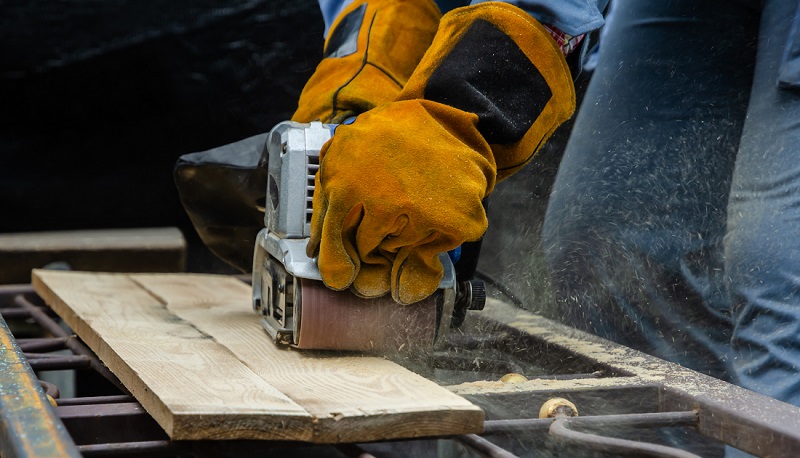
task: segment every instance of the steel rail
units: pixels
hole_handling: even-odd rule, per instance
[[[31,284],[7,284],[5,285],[0,285],[0,296],[6,295],[7,296],[15,296],[21,294],[36,294]]]
[[[0,310],[0,315],[2,315],[6,318],[11,319],[21,319],[28,318],[31,314],[26,310],[22,309],[18,307],[2,307]]]
[[[648,428],[677,427],[681,426],[690,427],[696,427],[698,423],[698,414],[694,411],[682,411],[676,412],[644,413],[588,416],[578,417],[569,417],[570,424],[576,427],[589,428],[616,428],[627,427]],[[484,421],[484,431],[481,435],[489,435],[514,432],[536,430],[547,430],[555,420],[554,418],[531,418],[529,419],[489,420]]]
[[[43,355],[25,354],[29,364],[34,371],[53,371],[60,370],[83,369],[91,367],[91,358],[84,355]]]
[[[54,413],[39,381],[26,361],[22,352],[17,345],[4,318],[0,317],[0,413],[0,455],[6,458],[26,457],[81,457],[80,453],[61,421]]]
[[[34,352],[51,352],[66,349],[66,341],[76,338],[73,335],[66,338],[62,337],[46,338],[28,338],[16,339],[17,343],[22,350],[27,353]]]
[[[73,369],[90,367],[111,381],[125,392],[118,380],[96,357],[93,352],[74,336],[69,334],[54,320],[47,314],[46,310],[36,305],[21,293],[34,292],[25,288],[14,288],[14,303],[18,308],[10,309],[16,316],[33,318],[40,326],[55,337],[47,338],[26,339],[23,343],[28,354],[30,364],[41,370]],[[78,446],[79,452],[85,456],[116,456],[159,453],[176,451],[176,445],[169,440],[96,444]],[[506,450],[476,435],[465,435],[455,439],[483,456],[491,458],[510,458],[516,456]],[[128,395],[103,397],[63,399],[56,401],[59,406],[102,404],[133,399]],[[371,454],[353,444],[343,444],[337,447],[345,455],[361,458],[374,458]],[[77,354],[74,356],[50,355],[33,353],[59,350],[67,348]],[[4,292],[0,286],[0,295]]]
[[[514,454],[503,448],[476,434],[466,434],[462,435],[452,436],[453,440],[457,441],[470,448],[481,455],[487,458],[517,458],[517,455]]]
[[[39,381],[44,390],[46,395],[52,398],[47,400],[51,402],[57,401],[60,396],[60,392],[58,388],[55,384],[42,380]]]
[[[128,442],[82,445],[77,447],[84,457],[97,456],[142,456],[146,454],[156,454],[161,455],[172,452],[172,453],[184,451],[185,447],[179,445],[169,440],[157,440],[153,441]]]
[[[60,398],[56,400],[59,406],[90,405],[117,403],[126,403],[135,402],[135,397],[128,395],[108,395],[104,396],[90,396],[84,397]]]
[[[665,446],[593,434],[606,428],[621,428],[700,427],[697,411],[674,412],[558,418],[552,419],[489,420],[485,422],[485,431],[482,436],[523,431],[549,431],[553,438],[565,444],[623,455],[681,457],[696,457],[689,452]],[[15,317],[31,317],[38,325],[57,337],[51,338],[21,339],[17,342],[29,355],[28,363],[43,367],[53,367],[57,364],[78,364],[83,368],[87,359],[91,361],[90,367],[117,385],[119,381],[76,336],[68,334],[58,323],[48,308],[44,307],[31,295],[35,293],[29,286],[12,284],[12,288],[0,286],[0,298],[5,306],[9,301],[4,295],[15,294],[13,301],[17,307],[0,307]],[[76,448],[87,456],[155,454],[184,451],[187,444],[175,443],[168,440],[154,440],[157,436],[141,435],[136,438],[120,439],[127,442],[113,442],[102,444],[83,445]],[[73,421],[109,410],[98,406],[110,402],[129,402],[124,406],[108,406],[118,418],[132,418],[136,415],[149,417],[130,396],[115,396],[58,400],[59,406],[84,405],[85,408],[63,413]],[[481,455],[492,458],[510,458],[516,455],[481,436],[469,434],[449,437]],[[362,458],[371,458],[370,454],[354,444],[345,444],[336,447],[347,455]],[[60,355],[36,354],[68,348],[78,356],[65,358]],[[552,377],[589,378],[603,377],[603,373],[596,373],[557,375]],[[665,406],[671,409],[689,409],[693,406]],[[99,418],[108,418],[106,413],[101,413]],[[110,376],[103,374],[104,369]]]
[[[570,427],[594,429],[627,428],[698,427],[698,414],[694,411],[606,415],[578,417],[544,418],[501,420],[487,420],[484,424],[484,435],[490,435],[526,431],[549,430],[551,436],[570,444],[616,454],[662,457],[696,457],[696,455],[672,447],[574,431]]]
[[[622,456],[656,457],[673,458],[700,458],[699,456],[687,451],[658,444],[642,442],[575,431],[570,428],[572,418],[563,417],[555,420],[549,428],[550,435],[562,442],[590,449],[596,451],[611,453]]]

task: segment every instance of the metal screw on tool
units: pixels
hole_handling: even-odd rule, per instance
[[[456,288],[456,297],[453,310],[453,317],[451,323],[451,328],[459,328],[465,319],[467,310],[483,310],[486,300],[486,290],[484,282],[480,280],[459,281]]]

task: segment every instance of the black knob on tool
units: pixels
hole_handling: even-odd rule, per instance
[[[484,281],[480,280],[470,280],[469,282],[471,289],[471,299],[468,306],[468,310],[483,310],[485,305],[486,299],[486,289]]]
[[[451,322],[451,328],[457,328],[462,324],[466,316],[466,310],[483,310],[486,298],[486,291],[484,282],[480,280],[459,281],[456,286],[456,296],[453,311],[453,316]]]

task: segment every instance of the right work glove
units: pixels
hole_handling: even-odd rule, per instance
[[[481,201],[491,192],[497,179],[507,177],[527,163],[559,125],[571,116],[575,107],[575,94],[571,76],[561,51],[543,26],[524,11],[505,3],[485,3],[453,10],[442,18],[435,39],[396,101],[377,107],[359,116],[352,125],[341,125],[320,153],[320,168],[316,176],[308,256],[317,256],[320,272],[327,287],[340,290],[350,287],[358,296],[377,297],[390,292],[396,302],[406,304],[420,301],[436,290],[444,272],[437,254],[482,237],[488,223]]]
[[[356,0],[342,11],[332,25],[324,46],[324,57],[302,91],[297,110],[292,117],[293,121],[302,122],[319,121],[338,124],[348,118],[395,99],[416,67],[435,35],[441,14],[433,0]]]

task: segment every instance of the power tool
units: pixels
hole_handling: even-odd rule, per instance
[[[449,329],[462,323],[467,310],[482,310],[486,294],[483,282],[473,279],[458,281],[451,255],[442,252],[439,257],[444,268],[444,275],[436,292],[427,299],[415,304],[403,305],[394,302],[390,296],[366,299],[347,291],[333,291],[324,286],[316,261],[305,254],[309,236],[315,175],[319,167],[320,149],[334,134],[336,126],[317,122],[306,124],[287,121],[276,125],[268,135],[260,164],[267,163],[267,183],[264,222],[265,226],[256,237],[252,268],[253,308],[261,317],[261,323],[276,345],[308,349],[398,351],[434,349],[441,345]]]

